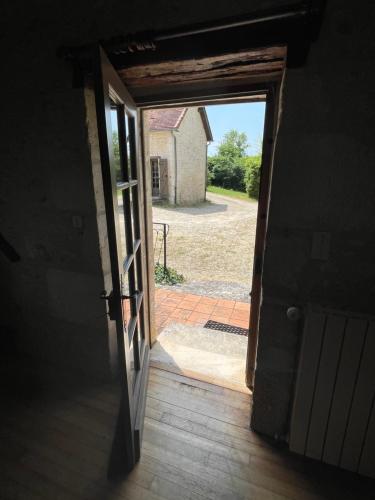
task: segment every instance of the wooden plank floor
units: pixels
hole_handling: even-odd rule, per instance
[[[347,499],[374,498],[374,482],[290,454],[271,445],[248,429],[250,405],[250,396],[164,371],[152,368],[150,374],[142,456],[140,462],[127,479],[111,483],[107,479],[108,459],[112,444],[114,424],[116,420],[118,395],[113,388],[77,389],[74,393],[62,391],[52,399],[43,393],[29,397],[2,399],[0,442],[0,499],[36,499],[60,500],[75,499],[114,500],[179,500],[296,499]]]

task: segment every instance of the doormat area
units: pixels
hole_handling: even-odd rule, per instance
[[[211,320],[208,320],[204,326],[204,328],[207,328],[221,331],[238,335],[247,336],[248,334],[248,329],[243,328]]]

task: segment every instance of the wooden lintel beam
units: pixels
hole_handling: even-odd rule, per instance
[[[239,67],[234,66],[224,69],[211,69],[205,70],[176,73],[153,76],[129,76],[125,69],[119,74],[126,85],[130,88],[152,87],[172,84],[200,82],[212,79],[228,80],[246,78],[256,75],[265,75],[278,72],[281,74],[284,66],[283,62],[277,61],[272,63],[264,63],[256,65],[243,65]]]
[[[255,12],[235,18],[224,19],[196,25],[185,26],[171,30],[156,32],[148,32],[118,36],[100,42],[106,51],[112,63],[117,70],[141,64],[153,64],[167,60],[179,60],[234,52],[250,48],[268,47],[278,45],[287,45],[292,44],[294,48],[289,53],[287,65],[301,65],[306,57],[309,45],[318,35],[325,3],[325,0],[306,0],[284,6]],[[61,47],[58,51],[59,56],[69,60],[86,59],[91,50],[91,44],[78,47]],[[297,50],[299,45],[302,50]]]

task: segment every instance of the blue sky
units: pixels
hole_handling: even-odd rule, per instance
[[[212,144],[209,145],[208,154],[213,156],[216,152],[216,148],[221,141],[225,133],[235,128],[237,131],[246,133],[250,147],[248,150],[249,155],[257,153],[257,144],[262,139],[265,107],[265,102],[259,102],[257,103],[214,105],[206,106],[206,108],[214,140]]]

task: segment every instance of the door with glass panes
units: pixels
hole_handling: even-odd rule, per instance
[[[120,424],[124,426],[124,446],[126,454],[125,470],[130,470],[139,458],[144,415],[149,353],[148,325],[146,321],[144,288],[146,279],[145,266],[145,238],[143,200],[143,181],[140,148],[139,118],[137,109],[131,97],[102,49],[98,48],[96,62],[95,87],[97,117],[108,235],[108,242],[111,262],[112,290],[103,294],[103,298],[107,300],[110,319],[116,322],[118,355],[122,394]]]
[[[151,168],[152,190],[152,197],[159,197],[160,195],[160,167],[159,158],[150,158]]]

